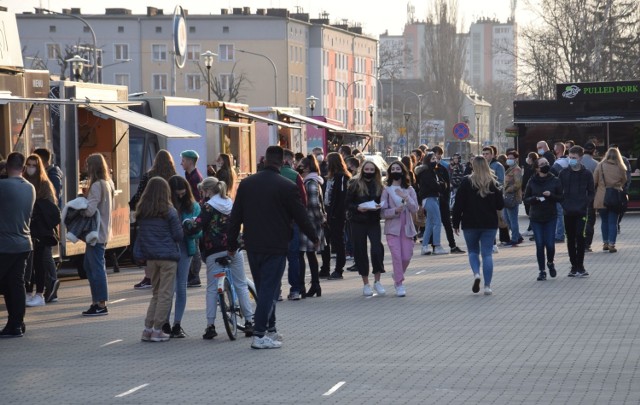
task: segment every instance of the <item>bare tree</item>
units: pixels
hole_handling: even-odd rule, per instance
[[[235,74],[234,73],[237,63],[236,61],[233,66],[229,75],[228,82],[224,83],[216,76],[213,77],[210,84],[212,93],[221,101],[240,102],[242,98],[241,93],[253,84],[251,82],[247,77],[245,73]],[[199,63],[196,63],[207,85],[209,85],[207,78],[208,78],[206,68]]]

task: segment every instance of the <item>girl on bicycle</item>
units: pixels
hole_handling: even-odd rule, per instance
[[[180,254],[179,244],[184,236],[177,210],[172,206],[170,188],[168,182],[160,177],[153,177],[149,181],[140,199],[136,212],[136,220],[138,224],[138,232],[133,251],[134,260],[139,264],[145,262],[150,274],[153,294],[148,309],[141,341],[147,341],[160,342],[169,340],[169,334],[164,333],[162,329],[171,307],[175,280]]]
[[[194,221],[185,223],[188,234],[203,232],[202,246],[201,253],[207,269],[206,308],[207,326],[202,338],[209,340],[217,336],[214,324],[217,310],[217,281],[214,275],[224,270],[220,264],[216,263],[216,259],[227,255],[227,234],[230,215],[233,203],[227,194],[227,184],[214,177],[206,177],[198,187],[205,202],[201,208],[201,212]],[[251,336],[253,329],[252,325],[253,313],[249,297],[249,292],[244,267],[244,256],[240,250],[231,259],[229,266],[242,310],[246,321],[245,326],[245,336]]]

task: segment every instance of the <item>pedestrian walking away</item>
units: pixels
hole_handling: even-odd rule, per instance
[[[616,246],[618,219],[622,206],[616,207],[607,207],[605,204],[605,194],[607,189],[611,188],[618,191],[622,191],[627,181],[626,167],[617,148],[609,148],[603,160],[599,163],[594,172],[594,184],[596,191],[594,202],[594,207],[599,213],[601,220],[601,230],[603,242],[603,251],[607,251],[615,254],[618,250]]]

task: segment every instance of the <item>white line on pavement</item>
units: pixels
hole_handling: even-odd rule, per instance
[[[126,396],[135,392],[149,385],[148,383],[141,385],[133,388],[123,393],[116,395],[115,398],[118,398]]]
[[[102,345],[99,347],[104,347],[117,343],[124,341],[122,339],[118,339],[113,341],[112,341]]]
[[[113,304],[125,301],[127,299],[122,298],[124,299],[120,299],[113,301],[112,301],[108,303]]]
[[[333,386],[332,388],[323,394],[323,396],[329,396],[335,392],[346,383],[345,381],[341,381]]]
[[[427,270],[422,270],[418,272],[417,271],[416,275],[422,274],[422,273],[426,271]]]

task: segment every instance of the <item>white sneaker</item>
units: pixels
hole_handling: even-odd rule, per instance
[[[436,245],[438,246],[435,246],[433,254],[436,255],[444,255],[449,254],[449,251],[445,250],[441,245]]]
[[[270,339],[274,341],[281,342],[284,340],[284,336],[283,335],[278,333],[279,332],[266,332],[265,336],[269,337]]]
[[[373,292],[369,284],[365,284],[363,287],[363,295],[366,296],[372,296],[373,294]]]
[[[378,295],[385,295],[386,293],[386,291],[379,281],[375,281],[377,282],[374,282],[374,288]]]
[[[396,296],[399,297],[405,297],[406,295],[406,291],[404,286],[402,285],[396,287]]]
[[[28,293],[26,293],[25,302],[26,305],[31,299],[32,301],[33,295],[29,293]]]
[[[485,286],[484,289],[484,295],[492,295],[492,288],[491,290],[490,286]]]
[[[45,301],[43,296],[39,294],[35,294],[26,302],[26,306],[30,307],[45,306]]]
[[[278,341],[274,341],[266,335],[263,337],[253,336],[251,347],[255,349],[269,349],[280,348],[282,345],[282,343]]]
[[[430,246],[423,246],[421,249],[421,255],[431,255],[432,253]]]
[[[499,250],[497,245],[493,245],[492,252],[496,254],[499,253]]]

